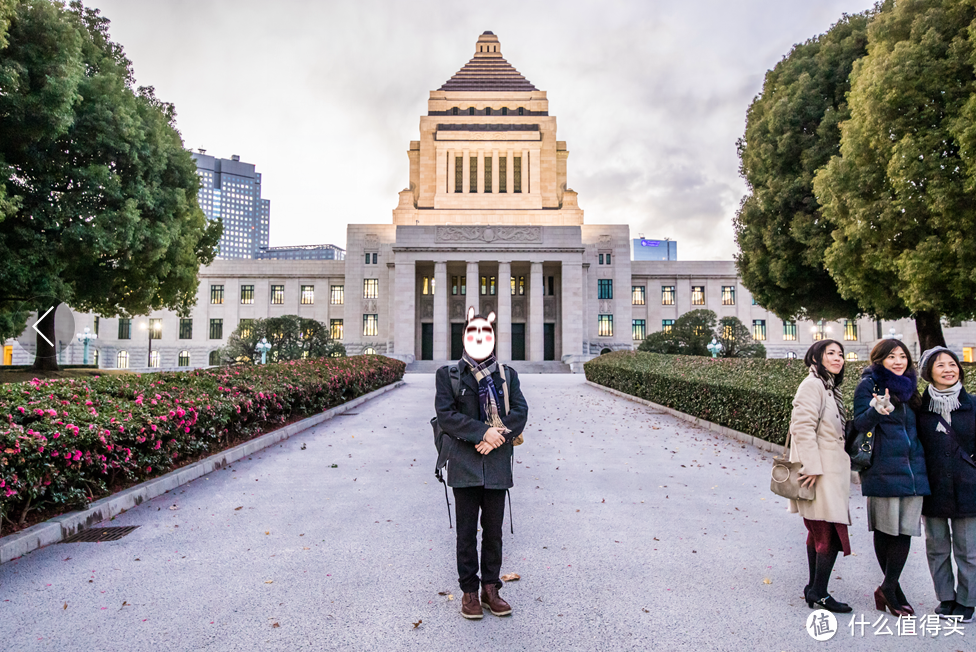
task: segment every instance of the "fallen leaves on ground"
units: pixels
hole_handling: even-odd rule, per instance
[[[271,627],[274,628],[279,628],[280,626],[278,622],[274,622]]]
[[[422,619],[420,619],[416,622],[412,623],[413,624],[413,628],[416,629],[423,623]]]
[[[769,578],[764,578],[763,581],[764,584],[768,585],[772,584],[772,580]]]
[[[272,584],[273,582],[273,580],[269,580],[264,582],[266,584]]]
[[[67,602],[65,602],[63,608],[63,610],[66,610],[68,606]]]
[[[175,505],[170,506],[169,509],[169,510],[174,511],[179,509],[177,505],[173,504]]]
[[[502,581],[507,582],[516,581],[520,579],[520,575],[516,573],[510,573],[502,576],[501,579]]]
[[[243,506],[239,506],[235,508],[234,511],[239,511],[244,508],[243,507]]]

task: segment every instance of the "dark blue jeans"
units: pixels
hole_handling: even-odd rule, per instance
[[[466,593],[477,592],[480,584],[502,586],[499,577],[502,559],[502,529],[504,517],[506,490],[487,490],[483,487],[454,488],[457,535],[457,563],[461,590]],[[482,534],[482,544],[480,562],[481,577],[479,583],[479,559],[477,545],[477,533],[479,518],[479,511]]]

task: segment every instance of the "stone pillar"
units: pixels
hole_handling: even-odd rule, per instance
[[[485,154],[484,150],[479,150],[477,154],[477,192],[480,194],[485,192],[484,181],[484,160]]]
[[[536,195],[541,194],[541,171],[542,167],[541,162],[541,156],[538,152],[532,158],[529,171],[530,177],[530,186],[531,194]]]
[[[496,355],[499,360],[506,362],[511,361],[511,263],[499,261],[498,266],[497,306],[495,327],[496,343]]]
[[[582,325],[576,316],[583,312],[583,275],[581,262],[574,261],[569,263],[563,262],[561,270],[561,290],[562,298],[560,319],[562,330],[562,359],[565,360],[567,356],[577,356],[582,354],[582,344],[583,338]]]
[[[395,354],[404,360],[411,361],[416,360],[416,325],[417,321],[416,306],[416,264],[412,261],[407,262],[396,262],[395,267],[396,287],[395,312],[394,316],[395,328]]]
[[[521,154],[521,190],[523,194],[527,194],[531,192],[532,188],[530,181],[530,163],[528,150],[523,150]]]
[[[446,151],[437,151],[435,157],[435,192],[437,195],[446,191],[446,185],[447,181],[445,172],[446,170]]]
[[[532,262],[528,292],[529,292],[528,329],[528,361],[543,361],[544,357],[543,325],[544,321],[544,312],[543,308],[544,296],[543,262]]]
[[[479,261],[468,261],[466,271],[466,293],[464,311],[465,319],[467,316],[468,307],[473,306],[476,314],[480,313],[480,288]]]
[[[499,191],[499,181],[500,183],[499,174],[499,154],[498,150],[492,150],[492,193],[497,194]]]
[[[456,153],[452,150],[447,150],[447,163],[446,167],[447,179],[447,193],[454,193],[456,187],[455,183],[456,179]]]
[[[469,150],[465,149],[462,154],[463,155],[462,164],[462,171],[463,193],[468,194],[470,191],[470,154]]]
[[[434,266],[433,328],[433,360],[448,360],[450,356],[448,325],[448,298],[450,294],[447,273],[447,263],[442,261],[435,261]]]
[[[584,351],[585,355],[589,355],[589,348],[591,328],[590,317],[588,314],[589,300],[589,292],[590,282],[589,280],[590,264],[584,262],[583,267],[582,296],[581,323]]]
[[[508,150],[507,155],[507,163],[506,186],[506,192],[510,195],[513,191],[514,165],[514,153],[512,150]]]

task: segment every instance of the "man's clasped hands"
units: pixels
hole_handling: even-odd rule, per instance
[[[482,441],[476,444],[476,450],[482,454],[486,455],[496,448],[502,445],[505,441],[504,432],[508,432],[508,430],[496,427],[490,427],[485,434]]]

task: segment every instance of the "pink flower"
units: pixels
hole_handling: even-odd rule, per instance
[[[74,461],[78,461],[82,458],[83,454],[80,450],[76,450],[74,453],[73,458]]]
[[[153,448],[153,450],[158,450],[161,446],[161,440],[157,440],[155,445]]]
[[[53,438],[56,439],[60,437],[60,433],[56,432],[53,434]]]
[[[143,396],[141,395],[135,399],[135,403],[139,405],[143,404]]]
[[[37,448],[39,453],[43,453],[44,451],[44,447],[42,446]]]
[[[157,428],[155,424],[151,424],[150,427],[153,432],[157,431]]]
[[[58,457],[59,455],[60,454],[56,451],[53,451],[51,454],[52,457]]]
[[[150,466],[149,465],[146,469],[147,474],[148,473],[152,471],[152,467]]]

